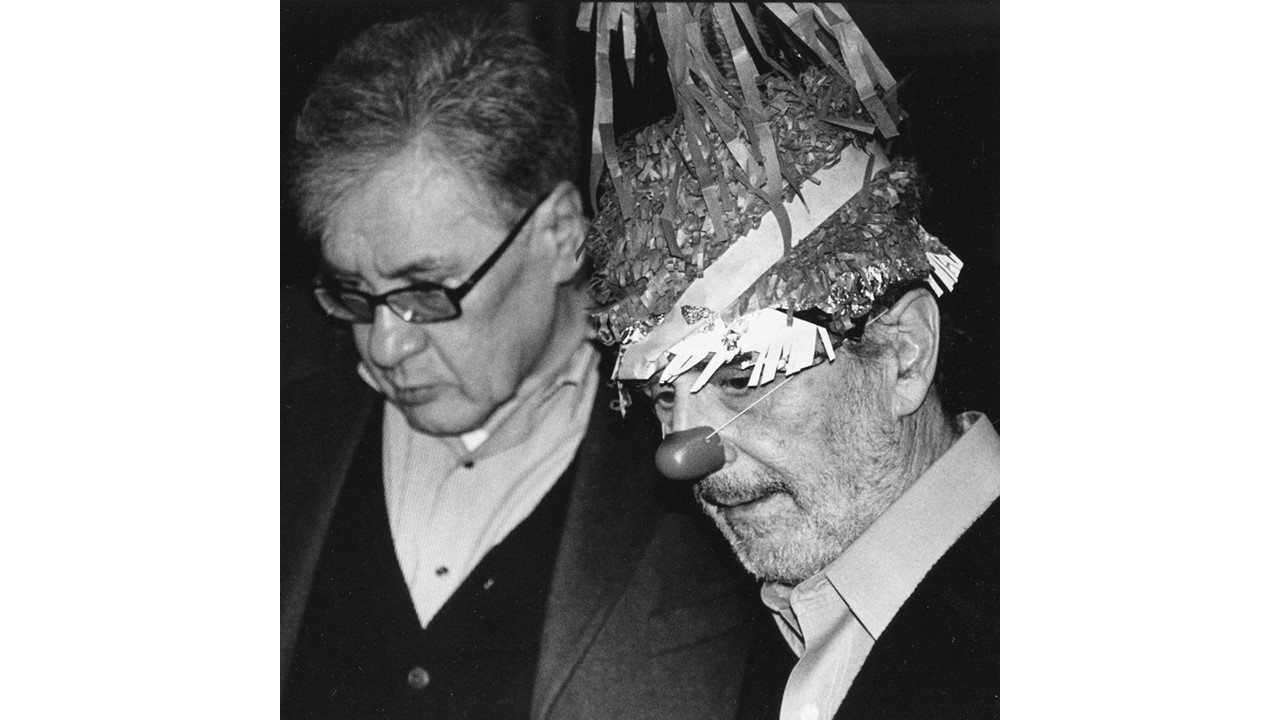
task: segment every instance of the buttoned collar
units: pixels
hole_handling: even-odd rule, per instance
[[[780,614],[789,627],[799,635],[799,625],[794,613],[804,613],[808,607],[828,605],[837,596],[872,637],[877,639],[932,566],[999,495],[999,437],[989,420],[981,413],[965,413],[958,418],[964,434],[835,560],[822,571],[793,588],[767,583],[760,592],[765,604]]]

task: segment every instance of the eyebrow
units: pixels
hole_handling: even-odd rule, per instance
[[[436,256],[425,256],[396,268],[385,274],[385,278],[394,279],[403,278],[414,275],[426,275],[453,274],[459,265],[458,259],[451,261],[442,259]],[[337,279],[357,279],[359,274],[337,269],[326,259],[322,257],[321,262],[321,269],[324,274]]]

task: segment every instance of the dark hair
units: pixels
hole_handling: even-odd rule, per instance
[[[318,79],[296,121],[292,184],[305,233],[321,233],[335,207],[389,160],[416,143],[425,143],[436,156],[449,162],[486,190],[497,211],[514,217],[561,181],[576,179],[580,162],[575,106],[564,81],[545,54],[527,37],[501,21],[477,14],[456,12],[370,27],[346,46]]]

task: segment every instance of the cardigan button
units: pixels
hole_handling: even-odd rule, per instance
[[[426,669],[419,666],[414,666],[409,672],[407,678],[407,683],[410,688],[414,690],[421,690],[426,688],[430,681],[430,676]]]

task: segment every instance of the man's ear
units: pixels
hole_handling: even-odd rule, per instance
[[[893,393],[892,400],[893,410],[900,418],[912,414],[923,404],[936,372],[940,331],[939,309],[935,297],[926,289],[915,289],[908,292],[877,320],[877,333],[882,341],[889,345],[888,361]]]
[[[554,261],[554,276],[557,283],[573,281],[584,261],[579,251],[584,241],[587,225],[587,221],[583,213],[581,196],[577,188],[571,183],[566,181],[557,185],[544,201],[542,206],[537,212],[535,227],[544,241],[543,248],[552,254]]]

